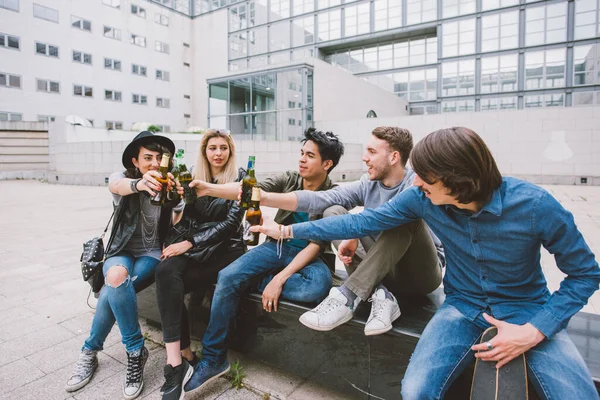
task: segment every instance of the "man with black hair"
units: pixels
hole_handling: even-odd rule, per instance
[[[230,325],[236,314],[241,294],[248,289],[257,287],[262,294],[263,306],[267,312],[277,311],[278,301],[282,299],[303,303],[316,304],[325,298],[332,284],[332,277],[328,267],[320,256],[327,243],[322,241],[292,240],[285,242],[278,250],[277,241],[269,240],[249,251],[227,267],[220,271],[212,304],[210,320],[203,339],[202,357],[184,390],[189,391],[202,387],[211,380],[226,373],[231,369],[227,357],[227,348],[225,343]],[[317,191],[331,189],[333,185],[328,175],[338,163],[344,152],[344,146],[332,132],[324,133],[313,128],[305,130],[298,171],[288,171],[276,177],[267,179],[256,185],[267,192],[283,193],[299,190]],[[199,196],[209,196],[236,199],[240,185],[235,183],[219,185],[196,180],[189,185],[195,187]],[[274,220],[282,224],[288,224],[319,219],[322,215],[278,210]]]

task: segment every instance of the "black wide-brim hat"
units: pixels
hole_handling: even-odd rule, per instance
[[[131,158],[137,157],[139,153],[136,153],[139,147],[149,143],[157,143],[167,148],[173,157],[175,150],[175,145],[172,140],[166,137],[158,135],[148,131],[143,131],[139,133],[125,149],[122,156],[122,162],[125,168],[135,168]]]

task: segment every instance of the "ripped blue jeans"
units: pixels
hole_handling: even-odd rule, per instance
[[[122,266],[126,268],[129,274],[123,283],[115,287],[105,284],[100,293],[89,337],[87,338],[83,347],[90,350],[102,350],[104,342],[116,321],[120,330],[123,343],[129,353],[139,349],[144,345],[144,339],[139,326],[136,293],[151,284],[154,278],[154,271],[160,260],[148,256],[135,257],[126,251],[122,251],[117,254],[105,260],[103,267],[104,277],[112,266]]]

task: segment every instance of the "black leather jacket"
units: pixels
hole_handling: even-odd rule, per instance
[[[181,221],[171,228],[165,241],[165,246],[186,240],[190,241],[194,246],[183,255],[194,259],[199,264],[209,259],[231,251],[246,251],[246,246],[242,238],[242,228],[241,224],[245,210],[240,208],[237,201],[226,200],[213,197],[199,197],[193,205],[186,205]]]
[[[107,258],[116,254],[124,248],[131,238],[139,222],[140,216],[140,201],[139,196],[147,196],[147,192],[141,192],[122,197],[115,213],[115,219],[113,222],[112,232],[114,232],[114,236],[110,247],[107,249],[105,257]],[[177,203],[174,202],[170,203],[166,203],[162,208],[159,221],[159,234],[160,244],[164,243],[171,224],[172,209]]]

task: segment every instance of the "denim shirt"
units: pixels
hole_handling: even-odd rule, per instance
[[[458,308],[468,319],[473,320],[483,312],[491,313],[495,318],[515,324],[531,323],[548,338],[565,328],[570,318],[586,304],[589,298],[599,288],[600,270],[594,256],[575,224],[572,214],[567,210],[545,190],[535,185],[513,178],[503,178],[502,184],[478,213],[471,213],[449,205],[435,206],[416,186],[399,194],[377,209],[368,209],[359,214],[339,216],[293,226],[293,237],[332,240],[358,237],[389,229],[416,219],[423,219],[440,239],[446,251],[447,265],[444,281],[446,301]],[[567,275],[556,292],[550,295],[540,262],[540,250],[542,245],[553,255],[560,270]]]

